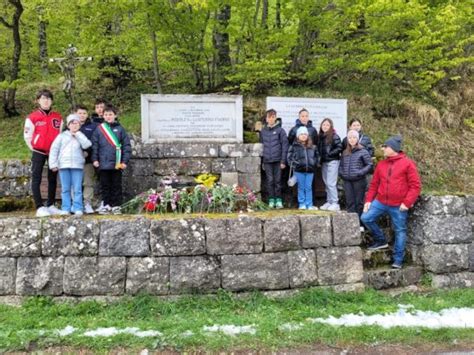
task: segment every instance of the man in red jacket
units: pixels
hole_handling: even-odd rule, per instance
[[[53,99],[53,95],[50,90],[45,89],[38,92],[36,98],[39,108],[28,115],[25,121],[24,132],[24,138],[25,142],[32,152],[32,191],[37,211],[35,216],[42,217],[59,214],[61,211],[54,205],[57,181],[57,172],[48,169],[48,194],[47,205],[43,206],[40,189],[43,168],[49,156],[49,150],[54,140],[61,131],[63,122],[60,114],[51,110]]]
[[[395,230],[395,239],[393,261],[392,268],[400,269],[403,263],[406,239],[406,229],[408,209],[413,206],[421,191],[421,181],[415,163],[406,156],[401,150],[402,138],[399,136],[389,137],[382,147],[384,151],[384,159],[377,165],[367,195],[361,220],[371,232],[375,242],[368,247],[369,250],[375,250],[389,248],[384,235],[377,223],[378,218],[382,215],[387,214],[389,215]]]

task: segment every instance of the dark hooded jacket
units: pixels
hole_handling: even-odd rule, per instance
[[[329,162],[335,160],[340,160],[340,155],[342,151],[342,143],[340,138],[334,131],[332,142],[329,144],[326,143],[326,134],[320,134],[318,138],[319,139],[318,143],[318,147],[319,153],[321,159],[321,163]]]
[[[92,161],[99,161],[99,170],[114,170],[116,163],[116,148],[110,144],[100,128],[98,126],[92,135]],[[132,151],[129,136],[123,127],[117,122],[113,122],[110,126],[120,143],[122,152],[121,158],[121,162],[127,164],[130,160]]]
[[[286,161],[288,149],[288,141],[286,133],[279,123],[277,123],[272,127],[267,126],[266,124],[260,132],[260,141],[263,145],[263,163],[272,163],[279,162],[286,165]]]
[[[303,172],[314,173],[314,170],[318,162],[318,152],[316,146],[313,145],[311,148],[305,147],[296,140],[289,149],[288,154],[288,162],[296,172]]]
[[[302,126],[305,126],[308,130],[308,134],[311,139],[313,144],[317,146],[318,139],[318,135],[317,130],[313,127],[312,122],[310,119],[307,123],[307,125],[303,125],[299,119],[298,118],[295,122],[295,126],[291,129],[288,135],[288,140],[290,145],[291,145],[295,142],[297,129]]]

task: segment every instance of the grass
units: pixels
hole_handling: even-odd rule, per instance
[[[119,302],[108,304],[91,301],[85,301],[77,304],[67,303],[55,303],[51,298],[39,297],[30,298],[19,308],[0,304],[0,351],[24,350],[41,349],[52,346],[61,346],[102,351],[125,346],[130,350],[142,348],[154,349],[165,348],[179,351],[190,350],[212,351],[235,349],[249,349],[270,350],[303,346],[316,343],[329,345],[356,346],[371,344],[456,344],[460,341],[474,347],[474,329],[457,329],[393,328],[388,331],[378,326],[346,327],[336,327],[305,321],[309,318],[335,316],[350,313],[378,314],[397,311],[399,304],[412,304],[416,309],[437,311],[451,307],[471,307],[474,303],[474,289],[439,291],[423,294],[405,294],[395,297],[371,290],[360,293],[337,294],[326,289],[312,288],[288,298],[271,299],[257,292],[238,297],[223,291],[211,296],[184,296],[176,300],[165,300],[145,295],[123,299]],[[89,338],[79,335],[87,329],[95,329],[99,327],[137,327],[141,330],[159,330],[163,335],[158,337],[142,338],[122,334],[112,337]],[[233,337],[217,333],[207,334],[202,327],[216,325],[254,325],[257,331],[255,335],[243,334]],[[301,322],[305,325],[300,330],[291,332],[279,330],[279,326],[289,322]],[[60,337],[51,330],[62,329],[69,325],[81,330],[66,337]],[[182,336],[185,331],[192,331],[192,336]]]

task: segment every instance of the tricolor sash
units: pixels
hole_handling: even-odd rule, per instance
[[[115,168],[120,170],[121,166],[121,146],[120,142],[108,123],[104,122],[104,123],[100,124],[99,127],[101,131],[104,135],[109,144],[111,144],[114,148],[115,146],[116,154],[116,161]]]

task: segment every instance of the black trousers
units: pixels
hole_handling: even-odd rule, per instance
[[[112,207],[116,206],[120,206],[122,202],[122,170],[100,170],[99,174],[100,180],[100,187],[102,198],[104,205],[108,205]]]
[[[266,188],[269,198],[281,198],[282,196],[281,191],[282,187],[281,178],[282,174],[282,170],[280,167],[280,162],[276,162],[274,163],[264,163],[264,168],[266,179]]]
[[[43,202],[41,197],[40,186],[41,185],[43,168],[45,164],[48,159],[48,155],[41,154],[33,151],[31,160],[32,164],[31,170],[32,174],[32,178],[31,185],[34,201],[37,209],[43,206]],[[52,170],[48,169],[48,197],[46,206],[50,206],[54,204],[55,200],[56,191],[57,183],[57,172],[53,172]]]
[[[366,178],[355,181],[344,181],[344,187],[347,209],[348,212],[356,212],[360,217],[363,211],[364,200],[367,184]]]

